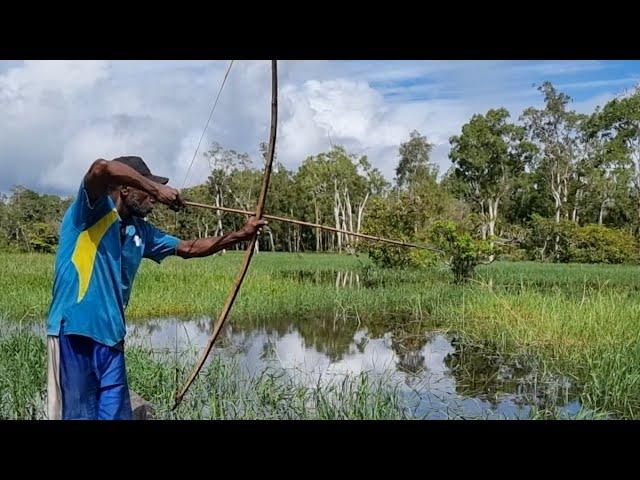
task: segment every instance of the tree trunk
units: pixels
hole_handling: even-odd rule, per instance
[[[271,251],[275,251],[275,247],[273,235],[271,229],[268,229],[268,231],[270,242]]]
[[[498,214],[498,210],[500,198],[499,197],[494,199],[488,199],[489,212],[489,216],[488,220],[487,229],[488,236],[490,240],[490,245],[493,250],[494,245],[495,227],[497,220]],[[489,261],[491,262],[495,259],[495,255],[491,254],[489,257]]]
[[[321,230],[318,228],[316,228],[316,252],[319,252],[321,247]],[[315,223],[318,224],[320,223],[319,217],[319,213],[316,196],[315,197],[315,193],[313,197],[314,205],[315,219]]]
[[[287,234],[285,238],[286,238],[286,247],[283,244],[283,248],[287,248],[286,249],[286,251],[290,252],[292,251],[291,246],[291,231],[292,229],[290,225],[288,226],[287,227]]]
[[[555,218],[556,224],[560,224],[562,202],[561,199],[561,193],[558,186],[552,183],[552,193],[554,197],[555,203]],[[559,248],[559,235],[557,232],[554,239],[554,255],[557,259]]]
[[[599,216],[598,223],[599,225],[603,225],[603,221],[605,205],[605,202],[602,202],[601,205],[599,212]]]
[[[356,229],[356,233],[360,233],[363,216],[364,209],[367,201],[369,197],[369,193],[368,191],[362,203],[358,208],[357,224]],[[356,237],[355,241],[357,246],[359,241],[359,237]]]
[[[482,240],[486,240],[487,236],[487,231],[488,227],[487,220],[487,215],[485,207],[485,201],[481,199],[477,201],[479,202],[482,221],[481,230],[481,236]]]
[[[345,206],[348,217],[349,227],[349,231],[353,232],[353,215],[352,208],[350,200],[350,196],[348,191],[346,187],[345,188]],[[352,236],[348,236],[348,241],[349,245],[352,245],[354,240]]]
[[[489,212],[487,226],[487,231],[489,239],[495,235],[495,226],[497,219],[497,212],[499,203],[499,199],[488,199]]]
[[[334,211],[335,229],[341,229],[340,222],[340,210],[341,206],[340,204],[340,200],[337,187],[337,180],[334,180]],[[342,233],[336,233],[338,247],[338,251],[342,252]]]
[[[563,202],[562,203],[563,205],[567,205],[568,201],[568,189],[567,176],[566,173],[562,181],[561,189],[563,197],[562,198]],[[569,213],[567,209],[565,212],[565,217],[568,221],[569,217]]]
[[[579,212],[584,192],[582,188],[577,188],[574,202],[574,206],[572,214],[572,221],[576,223],[580,222],[579,221]]]
[[[223,226],[222,221],[222,212],[217,210],[217,223],[216,230],[214,234],[216,236],[223,236],[224,234]],[[221,194],[219,188],[215,197],[216,206],[222,206],[222,199]],[[222,253],[226,253],[226,249],[222,249]]]

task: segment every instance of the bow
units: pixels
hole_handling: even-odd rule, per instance
[[[203,350],[190,376],[180,392],[176,395],[174,405],[171,410],[175,410],[182,400],[188,389],[195,379],[202,368],[227,318],[242,284],[252,258],[254,252],[257,239],[257,234],[250,241],[245,253],[242,265],[218,319],[210,336],[207,344]],[[266,161],[261,190],[256,209],[255,216],[259,219],[262,217],[271,173],[275,149],[277,118],[277,61],[272,59],[272,90],[271,113],[271,122],[268,152]]]

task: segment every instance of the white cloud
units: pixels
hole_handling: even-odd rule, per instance
[[[107,77],[109,64],[104,61],[31,61],[24,61],[24,66],[10,68],[5,74],[0,77],[0,90],[4,108],[14,112],[39,101],[45,103],[59,96],[66,100],[92,87],[99,81]]]
[[[74,194],[81,176],[95,158],[135,154],[143,156],[154,171],[170,177],[174,185],[180,187],[224,74],[228,61],[28,61],[21,63],[0,61],[0,192],[18,183],[34,189]],[[612,97],[625,78],[635,78],[632,71],[617,78],[592,80],[584,76],[596,70],[601,74],[607,62],[397,61],[285,61],[279,63],[279,101],[278,159],[290,168],[296,168],[306,157],[328,149],[331,141],[359,154],[365,154],[389,179],[393,176],[399,144],[416,128],[436,145],[432,156],[443,172],[448,166],[448,141],[473,114],[504,105],[515,120],[526,105],[541,105],[542,97],[531,84],[549,78],[582,90],[601,89],[574,104],[581,112]],[[227,148],[250,153],[257,160],[259,143],[268,139],[270,108],[270,62],[236,60],[186,185],[202,182],[208,173],[203,153],[214,139]]]

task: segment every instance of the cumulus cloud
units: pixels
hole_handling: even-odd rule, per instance
[[[228,63],[217,61],[0,61],[0,191],[7,192],[12,185],[21,184],[34,189],[58,193],[74,193],[82,175],[94,159],[136,154],[145,157],[152,169],[171,178],[173,184],[181,187]],[[527,105],[541,106],[541,97],[531,84],[549,79],[582,92],[574,107],[582,111],[605,101],[638,77],[638,66],[603,78],[608,62],[395,61],[284,61],[279,63],[280,101],[277,160],[294,169],[307,157],[329,149],[331,143],[344,145],[351,153],[364,154],[389,178],[393,176],[399,144],[416,128],[434,144],[433,158],[444,172],[448,166],[448,141],[473,114],[504,105],[515,120]],[[209,170],[203,154],[214,140],[259,159],[258,145],[268,139],[270,112],[270,70],[268,61],[236,61],[189,175],[187,185],[201,183]]]

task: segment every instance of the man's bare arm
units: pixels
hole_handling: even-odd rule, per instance
[[[251,217],[241,230],[217,237],[210,237],[198,239],[181,241],[177,248],[176,254],[185,259],[190,258],[205,257],[232,246],[239,242],[249,240],[258,233],[263,226],[268,223],[264,220],[258,220],[254,217]]]
[[[94,202],[107,191],[108,185],[113,184],[134,187],[147,193],[160,202],[170,206],[180,207],[185,206],[177,190],[171,187],[154,182],[147,178],[141,175],[134,169],[120,162],[98,159],[91,166],[84,179],[84,183],[90,202]]]

